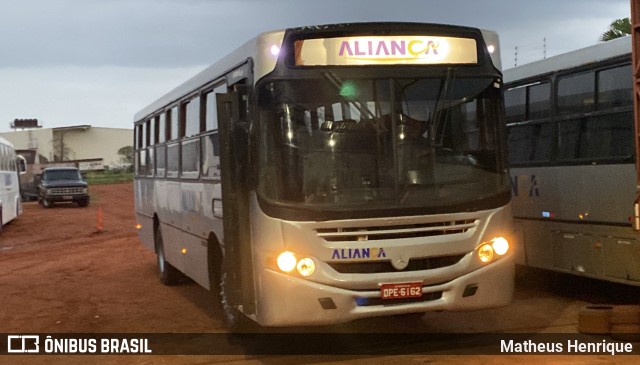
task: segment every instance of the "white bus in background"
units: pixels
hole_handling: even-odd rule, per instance
[[[157,253],[159,275],[164,284],[174,284],[182,273],[218,295],[229,327],[239,329],[248,318],[266,327],[339,323],[366,317],[444,310],[467,310],[505,305],[513,298],[514,256],[508,242],[512,233],[509,184],[502,116],[502,78],[497,34],[460,26],[404,23],[370,23],[308,27],[263,33],[135,114],[135,208],[141,242]]]
[[[17,163],[17,157],[15,153],[13,145],[8,141],[0,137],[0,232],[2,231],[2,227],[22,213],[22,209],[20,193],[19,172],[23,172],[25,164],[23,159],[19,159],[21,163]]]
[[[635,155],[632,57],[631,37],[624,37],[513,68],[505,71],[505,101],[515,226],[523,244],[521,262],[529,266],[632,285],[640,285],[640,236],[632,227],[636,194],[636,164],[639,157]]]

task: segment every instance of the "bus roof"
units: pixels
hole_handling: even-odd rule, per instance
[[[255,80],[257,80],[272,70],[275,66],[277,58],[273,56],[270,57],[270,47],[275,46],[280,47],[284,36],[285,30],[279,30],[279,31],[265,32],[250,40],[229,54],[170,91],[166,94],[134,115],[134,122],[144,118],[161,108],[176,101],[187,94],[198,89],[213,80],[232,70],[250,58],[254,59],[257,65],[256,69]]]
[[[177,101],[181,98],[213,81],[242,64],[249,59],[253,59],[255,67],[254,82],[256,82],[275,68],[277,61],[277,55],[272,54],[272,47],[281,48],[287,29],[261,33],[232,52],[167,93],[135,114],[134,123],[148,117],[160,109]],[[444,26],[458,28],[478,29],[487,44],[494,45],[495,49],[499,50],[499,39],[496,32],[488,30],[453,25],[433,24],[427,24],[433,26]],[[334,27],[338,28],[357,24],[361,25],[364,23],[353,23],[351,24],[333,24],[296,28],[292,30],[311,29],[320,29]],[[500,57],[500,52],[494,52],[490,55],[495,67],[501,70]],[[378,22],[373,24],[390,26],[409,23],[392,22],[386,23]]]
[[[587,64],[597,62],[631,53],[631,37],[627,36],[573,51],[523,65],[508,69],[503,72],[504,82],[508,83],[525,79],[557,71],[568,69]]]

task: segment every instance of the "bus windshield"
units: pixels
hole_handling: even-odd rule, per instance
[[[263,83],[259,90],[260,124],[260,163],[259,192],[263,197],[280,203],[299,204],[320,209],[386,209],[396,207],[437,207],[452,204],[470,203],[508,192],[508,186],[502,159],[502,147],[498,142],[501,110],[499,82],[492,78],[458,78],[451,72],[441,78],[342,79],[327,72],[322,78],[272,81]]]

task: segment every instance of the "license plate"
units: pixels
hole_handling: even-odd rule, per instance
[[[422,282],[414,282],[412,283],[406,283],[384,284],[381,287],[381,295],[382,299],[391,299],[414,298],[418,298],[422,296]]]
[[[63,196],[62,199],[65,200],[72,200],[73,198],[73,196]]]

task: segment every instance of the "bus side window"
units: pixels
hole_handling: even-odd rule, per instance
[[[202,176],[206,178],[220,178],[220,173],[219,142],[219,136],[217,131],[202,137],[202,154],[201,158],[202,164],[201,168],[202,170]]]
[[[17,169],[20,174],[22,174],[26,173],[27,167],[26,159],[23,157],[19,155],[17,156],[16,157],[16,163]]]

